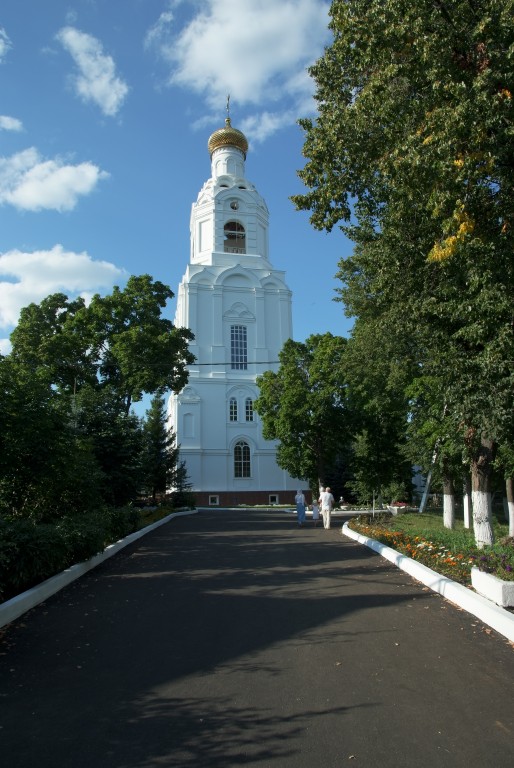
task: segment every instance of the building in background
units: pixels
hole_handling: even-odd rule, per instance
[[[277,370],[279,353],[286,340],[292,337],[291,292],[285,283],[285,273],[274,269],[269,259],[269,214],[265,201],[244,175],[248,143],[243,133],[232,127],[228,116],[224,127],[211,134],[208,144],[211,161],[211,176],[205,183],[192,207],[190,224],[191,240],[190,260],[178,290],[175,326],[190,328],[196,338],[190,347],[197,361],[189,367],[189,383],[183,390],[170,396],[168,411],[170,427],[174,430],[198,505],[219,505],[292,503],[298,483],[276,464],[276,443],[263,439],[260,421],[252,406],[258,394],[255,378],[266,370]]]

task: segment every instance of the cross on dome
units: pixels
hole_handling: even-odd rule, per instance
[[[208,143],[208,148],[211,158],[215,150],[225,147],[234,147],[240,150],[243,154],[245,159],[248,151],[248,142],[244,134],[237,129],[232,127],[230,115],[230,95],[228,95],[226,108],[227,114],[225,121],[225,127],[219,129],[213,132],[210,137]]]

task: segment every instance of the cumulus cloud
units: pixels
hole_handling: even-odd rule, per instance
[[[69,26],[61,29],[57,35],[57,39],[71,55],[78,69],[78,74],[72,77],[72,81],[76,94],[85,102],[92,102],[99,106],[102,112],[108,116],[115,116],[121,107],[129,91],[129,87],[116,73],[116,66],[111,56],[105,54],[101,43],[96,38],[73,27]]]
[[[146,40],[171,65],[170,82],[198,93],[205,98],[209,107],[219,109],[230,93],[233,102],[255,111],[252,123],[265,125],[269,134],[283,125],[294,122],[307,106],[312,111],[313,83],[305,71],[321,54],[329,36],[328,25],[329,3],[318,0],[258,0],[198,0],[194,17],[179,27],[171,11],[164,13],[148,34]]]
[[[127,273],[111,263],[92,259],[86,252],[78,253],[67,251],[59,243],[50,250],[27,252],[13,250],[0,254],[0,327],[5,328],[15,326],[18,321],[21,309],[31,303],[38,303],[47,296],[60,291],[74,297],[79,295],[88,296],[103,289],[109,289],[118,281],[126,279]]]
[[[74,209],[79,197],[91,193],[101,179],[107,178],[109,174],[90,162],[86,162],[75,165],[67,164],[59,158],[44,160],[33,147],[6,158],[0,158],[0,204],[10,204],[19,209],[34,211],[49,209],[61,211]]]
[[[19,132],[23,130],[23,124],[19,119],[4,115],[0,115],[0,130],[3,130]]]
[[[8,51],[12,46],[12,44],[4,28],[0,28],[0,64]]]

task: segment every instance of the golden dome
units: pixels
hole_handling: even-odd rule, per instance
[[[243,152],[245,159],[248,148],[248,141],[242,132],[232,127],[231,124],[230,117],[225,118],[225,127],[217,130],[210,136],[208,143],[208,149],[211,156],[215,150],[224,147],[230,146],[238,148]]]

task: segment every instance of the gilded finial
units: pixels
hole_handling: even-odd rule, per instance
[[[227,116],[225,120],[225,126],[215,131],[210,137],[208,143],[208,147],[211,158],[214,150],[224,147],[235,147],[243,153],[245,160],[248,149],[248,142],[245,136],[240,130],[236,129],[231,126],[230,111],[230,95],[227,95],[226,108]]]

